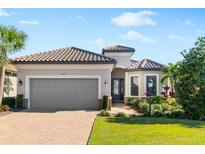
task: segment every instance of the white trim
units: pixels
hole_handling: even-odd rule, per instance
[[[35,78],[41,78],[39,79],[48,78],[74,78],[74,79],[77,78],[77,79],[82,78],[82,79],[86,78],[89,79],[87,78],[94,79],[98,79],[98,99],[101,99],[102,95],[101,90],[102,84],[101,86],[102,82],[102,76],[100,75],[25,75],[25,98],[29,99],[28,100],[28,108],[30,108],[30,79]]]
[[[156,76],[157,78],[156,80],[157,84],[156,82],[157,90],[157,95],[159,95],[159,74],[144,74],[144,85],[145,93],[147,91],[146,80],[147,76]]]
[[[140,95],[140,75],[138,74],[131,74],[133,75],[129,75],[128,80],[128,84],[129,86],[128,85],[129,89],[129,97],[139,97]],[[131,81],[131,77],[135,77],[136,75],[138,78],[138,96],[132,96],[131,93],[131,85],[130,87]]]
[[[124,84],[125,90],[125,96],[129,95],[128,94],[128,90],[129,88],[127,82],[128,84],[128,72],[125,72],[125,86]]]

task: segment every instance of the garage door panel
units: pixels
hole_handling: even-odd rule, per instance
[[[97,107],[98,97],[98,80],[96,79],[31,79],[30,82],[30,90],[31,104],[31,108],[44,108],[63,109],[96,109]]]

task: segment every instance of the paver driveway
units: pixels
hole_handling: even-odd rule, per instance
[[[68,111],[46,112],[41,111],[17,112],[1,116],[0,117],[0,144],[86,144],[95,118],[97,114],[97,111],[80,111]]]

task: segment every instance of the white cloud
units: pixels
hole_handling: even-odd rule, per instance
[[[86,42],[86,43],[94,45],[101,48],[106,46],[110,44],[103,39],[104,38],[99,37],[94,40],[90,40]]]
[[[156,41],[148,37],[147,37],[142,34],[135,31],[128,31],[126,34],[121,36],[123,39],[128,40],[132,40],[142,43],[156,43]]]
[[[192,42],[193,40],[192,39],[181,36],[173,34],[172,34],[168,36],[169,39],[181,41]]]
[[[157,25],[157,22],[150,17],[157,14],[156,13],[151,11],[141,11],[136,13],[130,12],[125,12],[120,15],[120,16],[112,18],[111,21],[114,24],[118,26],[138,26],[149,25],[153,26]]]
[[[87,21],[86,20],[86,18],[82,16],[78,15],[80,16],[70,17],[69,16],[68,20],[79,20],[83,22]]]
[[[35,20],[24,20],[20,21],[21,24],[25,24],[34,25],[39,25],[41,23],[39,21]]]
[[[191,27],[195,27],[197,25],[190,20],[186,19],[184,22],[184,24]]]
[[[0,7],[0,17],[5,16],[10,16],[10,15],[5,9],[1,9]]]

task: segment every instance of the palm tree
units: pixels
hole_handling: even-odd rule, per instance
[[[18,29],[12,26],[8,26],[0,25],[0,106],[1,104],[3,95],[3,91],[5,74],[5,69],[4,65],[9,63],[10,61],[8,57],[8,54],[11,54],[21,50],[24,49],[26,40],[27,40],[27,36],[25,33],[25,32],[17,30]]]
[[[170,63],[169,62],[168,67],[165,68],[161,71],[166,74],[162,77],[161,82],[161,84],[163,84],[169,80],[171,85],[171,91],[174,92],[174,85],[176,84],[174,84],[176,80],[177,73],[177,69],[175,65]]]

